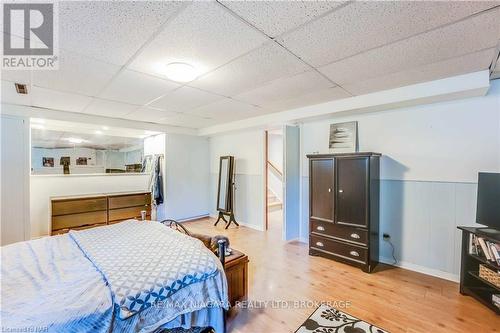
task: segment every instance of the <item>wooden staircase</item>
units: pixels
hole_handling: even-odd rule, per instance
[[[282,203],[279,199],[279,198],[275,196],[273,192],[271,192],[268,188],[267,193],[268,212],[280,210],[282,209]]]

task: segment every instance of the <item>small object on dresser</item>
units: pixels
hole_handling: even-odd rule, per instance
[[[230,244],[230,243],[229,239],[225,236],[221,235],[215,235],[217,236],[213,236],[210,241],[210,248],[214,253],[218,253],[218,244],[220,240],[226,241],[225,242],[225,246],[226,252],[225,250],[226,255],[227,255]]]

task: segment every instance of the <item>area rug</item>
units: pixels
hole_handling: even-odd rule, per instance
[[[377,327],[376,327],[369,323],[361,320],[348,314],[326,305],[321,305],[294,333],[389,333],[389,332]]]

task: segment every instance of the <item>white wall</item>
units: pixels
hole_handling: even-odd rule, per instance
[[[268,136],[268,160],[282,172],[283,170],[283,135],[279,134],[269,133]]]
[[[268,159],[283,175],[283,134],[268,133]],[[280,177],[270,168],[268,168],[268,189],[277,197],[279,201],[283,202],[283,186],[282,177]]]
[[[29,122],[26,118],[1,115],[0,120],[0,151],[1,155],[0,174],[0,235],[1,233],[0,245],[6,245],[12,243],[29,239],[30,230],[29,219],[29,172],[30,168],[29,164]]]
[[[188,135],[176,134],[166,134],[166,188],[165,201],[166,199],[165,212],[166,218],[181,220],[185,220],[208,215],[209,211],[209,147],[207,138]]]
[[[141,174],[128,175],[124,174],[114,174],[112,175],[37,175],[31,176],[30,210],[31,220],[31,237],[38,237],[50,234],[50,201],[51,197],[58,196],[81,195],[131,191],[143,191],[147,190],[149,175]]]
[[[235,157],[235,181],[236,185],[234,209],[236,220],[241,224],[257,229],[262,230],[264,223],[264,193],[265,195],[264,182],[264,131],[255,130],[246,132],[225,134],[212,137],[209,140],[210,162],[210,211],[213,216],[217,216],[216,206],[219,165],[219,159],[221,156],[232,155]]]
[[[360,151],[375,151],[383,154],[381,165],[381,193],[380,234],[389,233],[396,248],[396,256],[403,266],[454,280],[458,278],[460,255],[460,234],[455,227],[459,225],[474,225],[476,199],[477,175],[479,171],[500,172],[500,79],[493,83],[487,96],[419,106],[351,117],[339,118],[302,124],[302,210],[301,239],[308,240],[308,167],[306,153],[328,153],[328,131],[330,123],[357,120],[359,127],[359,141]],[[381,257],[390,262],[390,245],[381,240]]]

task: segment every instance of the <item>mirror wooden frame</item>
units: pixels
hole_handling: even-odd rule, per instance
[[[218,189],[217,196],[217,210],[221,212],[227,213],[232,211],[232,188],[233,178],[234,156],[220,156],[219,167]],[[223,163],[227,162],[226,174],[222,175],[223,167]],[[223,180],[225,180],[225,189],[222,189],[221,186]],[[220,196],[224,194],[221,190],[225,190],[225,194],[224,199]],[[223,199],[224,205],[221,206],[221,199]]]
[[[218,218],[214,225],[216,225],[222,219],[226,224],[226,230],[233,221],[238,227],[239,225],[235,219],[233,210],[234,196],[234,156],[221,156],[219,163],[219,176],[218,183],[217,200],[217,204]],[[223,167],[223,163],[227,163],[227,166],[225,174],[222,174]],[[221,191],[221,184],[225,184],[225,193]],[[222,208],[221,204],[222,200],[221,195],[224,195],[224,204]],[[224,215],[229,215],[229,220],[225,219]],[[225,183],[222,181],[225,180]]]

